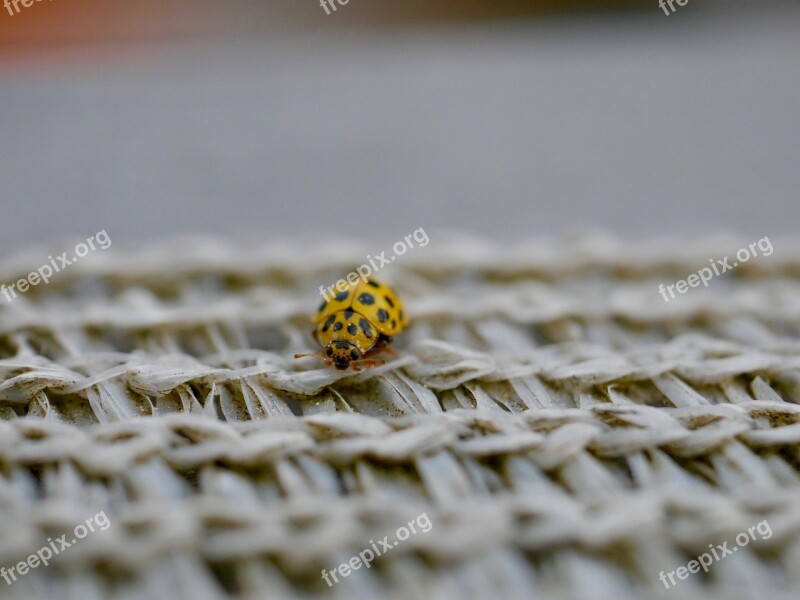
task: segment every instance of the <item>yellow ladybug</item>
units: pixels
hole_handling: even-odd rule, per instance
[[[341,291],[337,291],[332,299],[323,301],[314,317],[316,329],[311,333],[324,350],[313,354],[295,354],[295,358],[317,356],[323,359],[328,366],[332,365],[340,371],[351,367],[358,372],[362,366],[372,366],[384,364],[384,360],[368,358],[382,351],[394,352],[387,345],[406,327],[407,321],[401,300],[391,288],[372,279],[349,284]]]

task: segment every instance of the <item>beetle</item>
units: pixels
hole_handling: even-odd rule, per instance
[[[314,316],[315,330],[311,333],[324,350],[311,354],[295,354],[294,359],[311,356],[321,357],[326,364],[344,371],[350,367],[359,372],[362,366],[374,366],[384,364],[385,360],[370,358],[383,351],[395,354],[389,345],[393,340],[393,336],[400,333],[408,324],[402,301],[392,288],[373,279],[363,279],[354,283],[350,283],[343,289],[339,288],[331,299],[323,301]]]

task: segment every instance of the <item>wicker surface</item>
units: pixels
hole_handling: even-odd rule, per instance
[[[414,323],[396,344],[400,355],[385,366],[355,374],[326,369],[313,359],[291,360],[291,353],[312,348],[307,317],[319,301],[317,289],[349,271],[375,248],[338,244],[271,244],[247,248],[210,240],[189,240],[140,251],[98,253],[62,272],[50,284],[0,307],[0,565],[11,566],[102,509],[111,523],[8,586],[0,580],[0,598],[485,598],[796,598],[800,583],[800,242],[775,239],[773,256],[760,257],[669,303],[662,301],[656,286],[676,281],[751,241],[746,239],[676,240],[627,245],[598,234],[553,239],[510,248],[468,240],[433,240],[427,248],[413,250],[379,275],[402,293]],[[773,532],[667,590],[657,578],[766,519]],[[424,512],[432,525],[329,588],[321,576]],[[10,282],[26,274],[48,254],[33,250],[0,264],[0,280]]]

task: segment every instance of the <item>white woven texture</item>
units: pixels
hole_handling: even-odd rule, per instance
[[[119,599],[472,598],[797,598],[800,577],[800,241],[775,238],[773,250],[665,304],[657,290],[754,241],[729,237],[677,239],[631,244],[597,234],[564,236],[508,247],[468,239],[431,239],[429,247],[413,249],[377,276],[398,288],[412,321],[386,365],[356,374],[326,368],[314,359],[292,360],[292,354],[313,348],[308,317],[320,301],[318,290],[351,270],[377,249],[348,243],[274,242],[251,246],[216,240],[184,240],[142,250],[98,251],[0,309],[0,566],[11,567],[102,509],[111,523],[8,585],[0,580],[0,598]],[[320,577],[424,512],[432,524],[331,587]],[[772,532],[666,590],[658,573],[669,572],[766,520]],[[11,283],[46,261],[47,250],[30,250],[0,263],[0,281]]]

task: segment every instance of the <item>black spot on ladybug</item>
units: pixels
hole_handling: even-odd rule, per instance
[[[350,356],[352,360],[357,360],[359,357],[359,353],[357,349],[353,349],[350,353]]]
[[[336,344],[337,349],[346,349],[352,345],[348,342],[344,341],[338,341],[334,343]]]
[[[334,298],[338,301],[344,301],[348,296],[349,292],[350,291],[347,290],[340,292]]]
[[[359,324],[366,337],[369,339],[371,339],[373,335],[372,332],[371,327],[369,323],[364,317],[359,320]]]
[[[318,309],[318,312],[322,312],[327,304],[327,301],[324,300],[320,305]]]
[[[343,328],[343,324],[342,322],[338,322],[334,325],[333,330],[338,332],[339,331]]]
[[[358,299],[362,304],[366,305],[370,305],[374,304],[375,300],[374,296],[371,294],[365,292],[360,295]]]
[[[379,288],[380,286],[381,285],[372,280],[370,280],[366,283],[369,285],[374,288]]]
[[[350,335],[354,335],[356,334],[358,330],[356,325],[351,323],[350,325],[349,323],[347,330]]]
[[[384,298],[389,306],[392,308],[396,307],[395,306],[394,302],[392,300],[389,296],[385,295]]]
[[[327,332],[330,327],[334,322],[335,321],[335,317],[334,316],[330,316],[326,321],[323,326],[322,330],[323,332]]]
[[[388,313],[383,309],[379,309],[377,312],[377,317],[379,321],[379,322],[384,323],[388,320]]]
[[[328,346],[326,352],[326,353],[328,356],[332,356],[333,352],[333,348],[330,346]]]
[[[393,329],[396,328],[396,320],[394,319],[392,319],[391,324],[391,326]]]
[[[349,320],[352,316],[354,312],[352,308],[347,308],[344,312],[344,316],[345,320]]]

